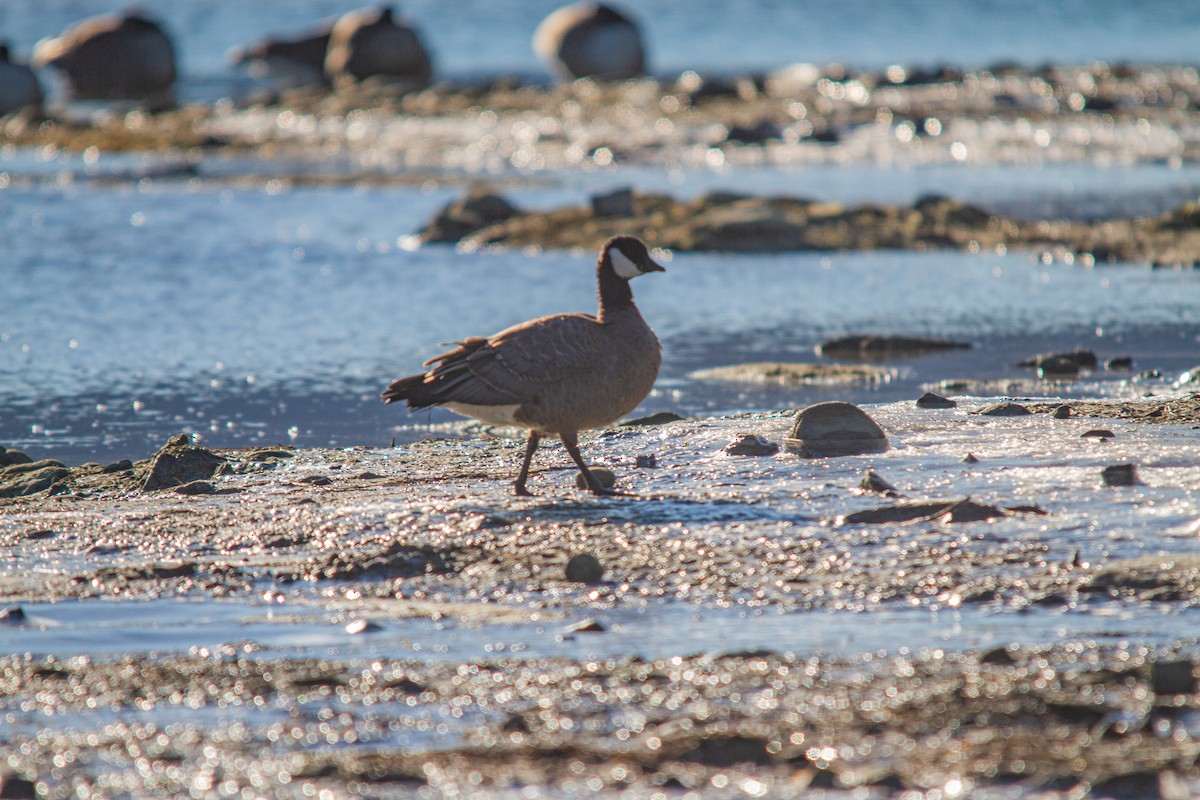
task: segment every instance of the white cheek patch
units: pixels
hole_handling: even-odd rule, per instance
[[[616,274],[622,278],[628,280],[643,273],[636,264],[631,260],[617,247],[613,247],[610,251],[610,257]]]

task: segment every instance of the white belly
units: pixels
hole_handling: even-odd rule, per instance
[[[462,403],[445,403],[444,407],[458,414],[474,418],[483,422],[500,426],[524,426],[515,420],[515,414],[520,404],[500,405],[478,405]]]

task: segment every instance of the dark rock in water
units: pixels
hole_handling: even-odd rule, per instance
[[[0,471],[0,497],[15,497],[31,495],[48,489],[58,481],[68,476],[71,472],[60,461],[49,459],[38,460],[8,465]]]
[[[519,713],[514,713],[507,718],[500,726],[500,730],[506,733],[516,733],[527,734],[531,732],[531,727],[525,717]]]
[[[1055,419],[1064,419],[1069,418],[1073,415],[1069,405],[1063,404],[1056,407],[1052,413],[1052,417]]]
[[[602,633],[607,631],[607,628],[599,622],[593,619],[585,619],[568,627],[567,631],[573,633]]]
[[[820,355],[831,358],[851,358],[869,360],[910,357],[954,350],[970,349],[971,344],[967,342],[928,338],[893,336],[852,335],[828,340],[818,345],[817,351]]]
[[[654,426],[666,424],[684,419],[686,418],[674,412],[664,411],[641,417],[632,419],[621,423],[622,427],[631,426]]]
[[[591,196],[592,215],[600,218],[613,217],[627,218],[636,215],[635,202],[635,193],[631,188],[625,187],[603,194]]]
[[[133,463],[128,459],[122,459],[104,466],[101,470],[101,474],[111,474],[133,469]]]
[[[330,485],[333,483],[332,479],[324,475],[314,474],[301,477],[295,480],[298,483],[302,483],[317,486],[325,486]]]
[[[1112,430],[1104,429],[1092,429],[1081,434],[1081,438],[1099,438],[1110,439],[1116,437]]]
[[[710,735],[700,740],[692,747],[678,756],[680,761],[697,763],[712,767],[729,767],[740,764],[768,765],[773,761],[768,739],[739,735]]]
[[[1079,349],[1074,351],[1054,353],[1047,353],[1035,355],[1017,362],[1015,366],[1028,367],[1040,369],[1047,363],[1064,365],[1069,363],[1077,369],[1094,369],[1098,364],[1098,359],[1093,351],[1085,349]]]
[[[1112,357],[1105,362],[1105,368],[1110,371],[1127,370],[1131,370],[1134,364],[1133,357],[1128,355]]]
[[[39,796],[35,782],[15,772],[3,771],[0,775],[0,797],[4,800],[37,800]]]
[[[202,480],[197,480],[178,486],[174,489],[175,493],[187,496],[194,496],[211,494],[215,491],[214,487],[210,482]]]
[[[345,631],[349,634],[353,635],[376,632],[383,630],[382,626],[378,624],[362,618],[358,618],[348,623],[345,627]]]
[[[789,452],[812,458],[884,452],[889,446],[886,434],[872,418],[852,404],[840,401],[829,401],[812,405],[800,411],[789,438],[784,441],[785,449]]]
[[[18,606],[12,606],[0,610],[0,626],[13,627],[19,627],[28,623],[28,618],[22,607]]]
[[[983,208],[940,195],[930,194],[919,198],[912,208],[923,217],[926,224],[941,228],[958,226],[979,227],[988,225],[993,216]]]
[[[1013,655],[1018,649],[1018,645],[1007,645],[993,648],[982,654],[979,659],[981,664],[987,664],[997,666],[1010,666],[1015,664],[1016,660]]]
[[[962,459],[962,463],[971,464],[979,463],[979,459],[973,453],[969,453]]]
[[[636,456],[636,468],[657,468],[657,459],[655,454],[641,454]]]
[[[611,471],[604,468],[589,466],[589,470],[592,474],[604,488],[612,488],[616,482],[616,475]],[[587,484],[582,473],[577,473],[575,481],[577,488],[582,489],[588,489]]]
[[[865,491],[880,494],[889,497],[898,497],[902,496],[893,485],[873,470],[868,469],[859,484],[859,488]]]
[[[1003,402],[986,407],[975,413],[980,415],[1002,417],[1012,417],[1030,415],[1032,412],[1025,406],[1017,403],[1009,402]]]
[[[141,488],[145,491],[154,491],[177,487],[191,482],[211,479],[226,460],[204,448],[192,446],[187,436],[176,436],[169,440],[167,444],[155,454]]]
[[[769,141],[781,139],[782,131],[779,125],[768,120],[764,120],[752,125],[734,125],[729,128],[725,140],[731,143],[749,145],[762,145]]]
[[[779,445],[755,434],[749,433],[744,433],[725,447],[722,452],[732,456],[766,456],[773,455],[779,451]]]
[[[1155,694],[1163,695],[1194,694],[1200,684],[1197,680],[1195,667],[1195,663],[1189,659],[1155,661],[1151,666],[1150,675],[1150,683]]]
[[[1044,379],[1065,379],[1078,377],[1081,368],[1073,359],[1056,356],[1041,361],[1037,367],[1038,376]]]
[[[1138,485],[1141,483],[1138,477],[1135,464],[1128,463],[1107,466],[1102,469],[1101,476],[1104,485],[1110,487],[1122,487]]]
[[[8,467],[6,466],[30,463],[33,459],[22,451],[0,447],[0,467]]]
[[[957,402],[931,392],[927,392],[916,400],[916,407],[930,409],[947,409],[957,407]]]
[[[1123,774],[1093,783],[1087,796],[1104,800],[1158,800],[1167,798],[1160,790],[1160,773],[1148,770]]]
[[[445,206],[425,228],[418,233],[422,241],[429,243],[453,243],[474,232],[490,225],[507,219],[519,213],[519,210],[503,197],[483,191],[473,191],[464,198]]]
[[[983,521],[1004,517],[1008,515],[1005,511],[997,507],[965,499],[949,503],[912,503],[876,508],[853,513],[838,519],[841,524],[882,524],[923,520],[940,520],[953,523]]]
[[[565,576],[567,581],[592,585],[602,583],[604,575],[604,569],[598,558],[590,553],[577,553],[568,560],[565,569]]]

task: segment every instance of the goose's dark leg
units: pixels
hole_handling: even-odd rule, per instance
[[[568,452],[582,473],[589,488],[594,494],[604,496],[635,496],[629,493],[607,488],[601,485],[598,479],[593,475],[584,462],[578,447],[577,433],[562,433],[560,438]]]
[[[518,477],[514,485],[514,492],[516,496],[535,496],[525,488],[531,464],[532,458],[539,445],[541,436],[531,429],[527,442],[523,463]]]

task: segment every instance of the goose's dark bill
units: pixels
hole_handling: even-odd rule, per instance
[[[404,400],[410,409],[438,406],[494,424],[522,426],[530,431],[522,466],[514,486],[516,495],[530,495],[526,485],[532,458],[542,438],[557,435],[595,495],[619,495],[625,493],[603,487],[588,468],[578,448],[578,431],[602,427],[632,411],[651,391],[661,360],[660,344],[636,307],[628,283],[635,276],[665,269],[651,257],[645,245],[635,237],[620,236],[606,241],[596,265],[600,302],[597,315],[563,314],[530,320],[486,338],[468,338],[452,350],[426,361],[427,371],[395,381],[382,394],[386,403]]]

